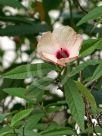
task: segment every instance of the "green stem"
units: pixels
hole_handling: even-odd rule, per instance
[[[17,134],[15,128],[13,128],[14,135],[17,136],[19,135]]]
[[[72,7],[71,0],[68,0],[70,12],[70,18],[72,27],[76,26],[74,24],[73,18]]]

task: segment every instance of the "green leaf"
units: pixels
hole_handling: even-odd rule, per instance
[[[98,65],[100,66],[98,66],[93,74],[92,78],[91,76],[91,81],[95,81],[96,80],[102,76],[102,63],[100,64]]]
[[[55,122],[51,122],[45,130],[40,133],[42,134],[46,133],[59,129],[65,129],[65,128]],[[71,129],[70,126],[69,129]]]
[[[39,133],[35,132],[33,131],[35,130],[31,130],[27,129],[22,126],[23,127],[21,127],[17,130],[18,136],[22,136],[22,132],[24,131],[24,135],[27,136],[41,136]],[[13,134],[13,136],[14,136],[14,135]]]
[[[102,91],[102,77],[100,77],[100,79],[98,81],[96,86],[95,87],[96,89],[100,91],[101,89]]]
[[[0,20],[6,22],[10,22],[19,23],[32,24],[31,18],[27,18],[27,16],[0,16]]]
[[[95,43],[91,45],[88,49],[84,50],[80,55],[80,57],[84,57],[89,55],[93,53],[95,50],[102,49],[102,39],[99,40]]]
[[[25,98],[26,89],[24,88],[6,88],[2,90],[10,95],[19,97],[24,98]]]
[[[76,84],[78,88],[82,94],[84,96],[85,96],[90,104],[92,111],[95,112],[97,111],[97,107],[95,99],[91,93],[84,85],[77,81],[76,80]]]
[[[49,127],[45,129],[47,130],[42,131],[41,134],[43,136],[58,136],[67,135],[65,134],[70,135],[74,134],[74,132],[70,127],[64,128],[66,127],[62,127],[57,124],[53,122],[49,124],[51,125],[47,126]]]
[[[74,68],[72,70],[69,74],[68,76],[71,77],[77,74],[88,66],[91,65],[96,65],[102,62],[102,60],[89,60],[80,64]]]
[[[7,116],[8,115],[10,114],[8,113],[4,113],[6,114],[0,114],[0,124]]]
[[[96,132],[102,134],[102,128],[100,126],[96,125],[95,128]]]
[[[80,95],[79,90],[76,85],[74,81],[70,79],[67,80],[69,81],[65,83],[64,86],[65,95],[66,101],[68,105],[70,110],[71,110],[71,113],[73,117],[76,121],[82,130],[84,130],[84,117],[85,113],[84,104],[81,94]]]
[[[53,80],[46,77],[45,78],[39,79],[35,79],[32,83],[27,89],[27,93],[25,94],[29,97],[27,97],[30,101],[30,99],[36,102],[37,100],[37,102],[42,100],[42,97],[46,89],[47,91],[48,89],[48,85],[52,83],[53,81]]]
[[[60,136],[65,135],[70,136],[74,134],[73,130],[71,128],[67,127],[68,128],[61,128],[57,129],[57,128],[46,132],[42,133],[42,136]]]
[[[24,8],[22,4],[21,6],[21,2],[20,4],[19,0],[0,0],[0,5],[5,6],[10,6],[14,8]]]
[[[19,66],[4,74],[4,78],[19,79],[24,79],[28,77],[35,77],[33,76],[37,77],[35,76],[39,77],[42,77],[48,73],[49,71],[54,70],[56,69],[55,65],[53,65],[46,63],[39,63],[37,64],[28,64]]]
[[[46,87],[53,82],[53,80],[49,78],[46,77],[44,78],[38,80],[38,79],[33,81],[33,83],[29,86],[27,90],[29,91],[27,92],[31,92],[34,91],[34,88],[38,88],[42,90],[46,90],[47,88]]]
[[[37,124],[36,125],[36,129],[43,130],[45,130],[48,126],[47,122],[46,124],[44,123],[39,123]]]
[[[19,24],[15,25],[9,25],[4,28],[1,28],[0,31],[0,36],[20,36],[24,35],[33,34],[41,32],[45,32],[45,31],[49,30],[48,26],[45,24],[36,23],[38,24],[34,23],[31,23],[33,24],[23,24],[17,25]]]
[[[77,26],[79,26],[84,23],[90,20],[95,19],[102,16],[102,6],[98,7],[97,7],[92,10],[80,20],[77,24]]]
[[[14,134],[13,133],[9,133],[4,136],[14,136]]]
[[[33,109],[25,109],[27,110],[23,110],[19,112],[13,116],[11,122],[11,126],[14,126],[15,125],[20,121],[26,117],[31,113]]]
[[[81,53],[86,50],[91,46],[97,42],[99,40],[95,39],[86,39],[88,40],[84,40],[81,48],[80,53]]]
[[[61,108],[61,106],[57,106],[53,105],[55,106],[47,107],[46,112],[47,110],[47,113],[55,112],[59,112]],[[62,122],[61,121],[61,123],[62,123]]]
[[[38,133],[30,130],[25,130],[25,132],[26,136],[42,136]],[[22,136],[22,135],[21,134],[21,136]]]
[[[13,133],[13,131],[10,127],[6,126],[7,127],[2,127],[0,130],[0,136],[4,136],[10,134],[8,133]]]
[[[40,89],[39,87],[35,87],[29,94],[29,92],[25,95],[27,95],[27,99],[29,102],[33,102],[33,103],[42,101],[43,96],[45,91],[44,89]]]
[[[36,128],[36,126],[39,121],[45,114],[41,111],[36,111],[38,112],[32,113],[35,115],[30,116],[26,122],[25,129],[27,130],[31,130],[35,128]]]

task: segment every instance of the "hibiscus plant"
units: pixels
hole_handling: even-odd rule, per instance
[[[1,72],[0,81],[0,136],[95,136],[102,136],[102,50],[102,11],[101,0],[91,0],[87,1],[73,0],[6,0],[0,0],[0,27],[1,25],[0,34],[0,74]]]

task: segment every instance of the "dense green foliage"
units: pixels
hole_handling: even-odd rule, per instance
[[[39,1],[35,0],[0,0],[0,38],[7,36],[15,45],[15,49],[13,50],[15,53],[15,57],[8,67],[5,67],[4,62],[4,56],[9,49],[5,50],[0,46],[0,105],[0,136],[64,136],[79,135],[76,127],[78,124],[80,131],[80,136],[92,136],[95,132],[97,136],[99,132],[102,136],[102,105],[100,109],[100,105],[102,104],[102,36],[102,6],[97,6],[102,0],[95,0],[83,1],[82,3],[77,0],[43,0]],[[48,31],[52,31],[55,25],[59,24],[68,25],[73,28],[79,33],[86,37],[82,45],[79,57],[76,61],[74,61],[69,64],[64,68],[58,66],[47,62],[34,63],[34,61],[39,60],[36,55],[37,40],[39,35],[44,32]],[[63,93],[63,98],[56,92],[51,91],[52,86],[57,86]],[[56,71],[58,75],[55,79],[50,78],[48,73],[52,71],[50,70]],[[23,104],[17,101],[14,103],[13,101],[18,97],[23,99]],[[26,54],[27,58],[26,60],[22,59],[24,54]],[[96,119],[97,125],[93,123],[92,119]],[[59,14],[54,18],[54,12]],[[26,6],[24,3],[24,1],[28,2]],[[9,58],[5,61],[8,63]],[[9,102],[6,98],[10,98]],[[8,46],[8,43],[4,43]]]

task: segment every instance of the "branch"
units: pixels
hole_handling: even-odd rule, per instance
[[[77,3],[80,8],[83,12],[88,13],[80,4],[78,0],[76,0]]]
[[[70,13],[71,25],[74,26],[73,15],[72,11],[72,7],[71,0],[68,0],[69,5]]]

